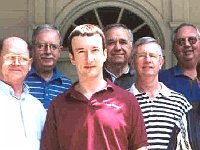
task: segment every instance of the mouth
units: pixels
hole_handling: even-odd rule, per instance
[[[53,57],[41,57],[41,59],[53,59]]]
[[[146,69],[153,69],[153,67],[151,66],[144,66],[141,68]]]
[[[19,69],[10,69],[10,71],[15,72],[21,72],[21,70]]]
[[[121,56],[125,54],[121,53],[115,54],[117,53],[111,55],[114,56]]]
[[[185,55],[189,55],[189,54],[193,53],[193,50],[187,50],[183,52]]]
[[[95,66],[85,66],[84,68],[88,69],[95,68]]]

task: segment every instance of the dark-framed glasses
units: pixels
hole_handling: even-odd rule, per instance
[[[54,51],[58,50],[61,46],[57,44],[47,43],[35,43],[34,45],[37,49],[42,50],[49,48],[50,48],[50,50]]]
[[[19,64],[25,66],[23,65],[27,65],[28,61],[29,63],[30,58],[26,56],[13,54],[8,54],[3,56],[4,62],[8,64],[19,63]]]
[[[176,40],[176,44],[180,46],[185,46],[186,44],[186,40],[191,44],[189,45],[193,45],[196,44],[199,38],[194,36],[190,36],[190,37],[183,38],[179,38]]]

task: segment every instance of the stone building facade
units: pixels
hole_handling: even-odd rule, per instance
[[[179,24],[184,22],[191,23],[200,27],[200,0],[0,0],[0,36],[1,38],[9,36],[18,36],[30,42],[31,40],[32,29],[39,24],[48,23],[55,24],[60,30],[64,41],[64,45],[66,48],[66,40],[71,30],[77,25],[84,23],[93,23],[98,25],[103,28],[106,24],[118,22],[126,24],[132,30],[135,39],[136,39],[142,36],[152,36],[159,40],[162,46],[165,58],[165,68],[168,68],[176,64],[176,61],[171,50],[171,36],[172,32]],[[64,50],[58,64],[58,68],[65,74],[75,80],[76,78],[75,68],[71,64],[68,58],[66,49]]]

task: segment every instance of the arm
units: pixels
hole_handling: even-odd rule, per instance
[[[60,150],[57,134],[57,128],[55,116],[54,110],[54,106],[51,104],[48,110],[46,119],[43,132],[42,135],[40,147],[40,150]]]

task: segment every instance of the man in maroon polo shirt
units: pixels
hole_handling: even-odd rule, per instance
[[[147,142],[147,136],[142,114],[138,103],[135,97],[127,91],[120,88],[109,81],[104,80],[103,75],[103,64],[106,60],[107,56],[106,50],[104,46],[105,40],[103,32],[97,26],[89,24],[85,24],[76,27],[72,32],[68,38],[69,56],[71,62],[76,68],[79,80],[67,91],[57,96],[52,102],[48,110],[46,121],[41,142],[41,150],[146,150]]]

